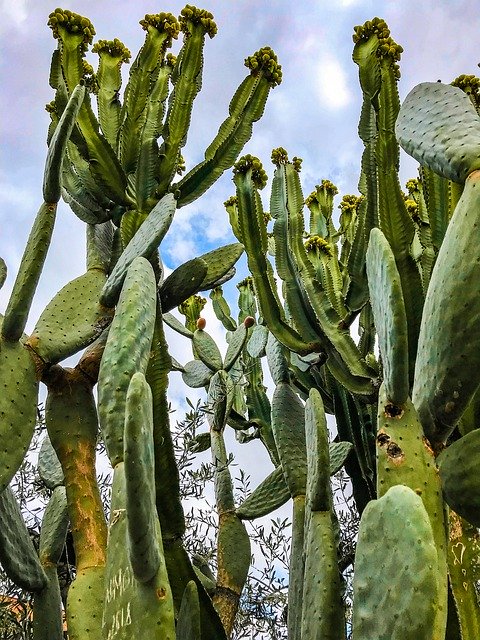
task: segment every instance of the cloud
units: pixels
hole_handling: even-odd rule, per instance
[[[321,58],[315,73],[316,90],[318,95],[324,106],[330,109],[337,109],[346,107],[352,101],[352,97],[347,85],[347,76],[342,66],[338,60],[329,54],[324,54]]]
[[[13,2],[10,0],[2,0],[1,5],[1,10],[4,16],[2,21],[10,21],[21,28],[27,19],[27,0],[16,0]],[[4,22],[4,29],[6,26]]]

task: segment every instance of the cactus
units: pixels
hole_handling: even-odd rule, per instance
[[[56,566],[70,525],[75,552],[76,574],[67,596],[66,617],[69,639],[160,638],[187,640],[225,640],[232,635],[251,561],[248,521],[269,514],[292,499],[293,509],[288,604],[288,638],[346,638],[346,623],[337,518],[330,477],[345,465],[361,520],[354,570],[353,639],[374,638],[477,639],[480,628],[474,557],[478,554],[478,378],[477,248],[479,156],[478,79],[462,75],[450,85],[425,83],[412,90],[401,109],[397,88],[401,47],[394,42],[384,21],[377,18],[355,28],[353,59],[358,66],[363,102],[358,132],[364,145],[357,196],[343,195],[339,224],[334,213],[335,184],[323,179],[305,199],[300,180],[301,160],[279,147],[272,152],[274,170],[268,215],[261,200],[268,173],[251,154],[236,161],[282,72],[274,51],[265,46],[244,61],[250,72],[231,99],[227,116],[198,164],[186,171],[182,151],[189,134],[193,106],[200,89],[206,37],[218,32],[210,12],[187,5],[178,19],[166,12],[147,16],[140,22],[146,38],[132,65],[125,90],[120,97],[121,68],[132,56],[119,40],[101,40],[92,47],[100,60],[96,74],[84,58],[96,32],[88,19],[59,8],[48,19],[59,48],[53,53],[50,82],[56,96],[48,108],[51,118],[41,203],[1,325],[0,346],[0,561],[11,579],[34,594],[34,638],[61,638],[62,618]],[[168,385],[171,371],[180,371],[185,385],[206,391],[208,432],[195,434],[190,451],[211,451],[218,532],[215,576],[198,557],[190,557],[183,542],[186,526],[169,414]],[[165,278],[161,248],[177,210],[197,199],[232,165],[236,195],[224,203],[237,241],[182,263]],[[51,241],[57,204],[61,196],[86,226],[86,273],[66,284],[41,313],[30,336],[24,334],[33,297]],[[37,554],[9,485],[26,454],[34,430],[39,381],[47,385],[46,436],[40,449],[38,471],[51,496],[43,520]],[[234,492],[226,434],[232,428],[241,447],[258,438],[272,463],[259,485],[239,504]],[[96,478],[96,446],[101,439],[113,469],[112,502],[108,526]],[[250,274],[238,284],[238,313],[231,309],[222,292],[244,250]],[[418,180],[409,180],[404,194],[398,179],[399,147],[398,142],[421,163]],[[227,332],[225,354],[207,330],[203,310],[208,301],[198,293],[210,290],[212,309]],[[191,342],[192,360],[183,365],[171,358],[164,324]],[[184,38],[176,59],[168,50],[181,32]],[[335,417],[337,435],[332,440],[327,415]],[[63,360],[81,353],[76,364],[65,368]],[[0,259],[0,287],[6,279],[6,264]],[[268,374],[276,387],[271,398],[265,382]]]

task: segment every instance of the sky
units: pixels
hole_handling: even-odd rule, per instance
[[[419,82],[441,80],[448,83],[462,73],[478,75],[480,16],[477,1],[365,0],[237,1],[205,0],[200,6],[212,12],[219,28],[215,39],[206,41],[203,87],[196,100],[185,154],[187,169],[203,159],[203,153],[227,114],[229,100],[247,72],[243,65],[244,58],[265,45],[273,47],[283,68],[283,83],[271,92],[263,118],[255,125],[252,139],[243,151],[259,156],[271,178],[270,152],[275,147],[284,146],[291,156],[303,157],[302,180],[306,196],[324,177],[334,182],[342,193],[356,193],[362,147],[357,130],[361,99],[357,69],[351,58],[353,27],[377,16],[385,19],[395,40],[404,47],[399,88],[401,99]],[[9,275],[0,295],[0,313],[5,309],[28,233],[42,199],[41,194],[49,117],[43,106],[54,97],[48,82],[50,59],[56,44],[46,23],[56,4],[42,0],[0,0],[0,254],[7,263]],[[161,250],[168,270],[214,247],[233,241],[223,203],[234,192],[230,171],[200,199],[178,212]],[[60,288],[85,270],[84,226],[64,204],[60,207],[52,243],[26,330],[32,330],[43,308]],[[91,18],[96,30],[96,39],[121,39],[135,55],[145,38],[138,21],[147,13],[168,11],[178,15],[185,3],[172,0],[163,2],[120,0],[64,0],[61,6]],[[171,337],[172,354],[183,363],[192,358],[188,340]],[[174,406],[181,406],[185,390],[177,375],[170,386]],[[211,310],[206,310],[207,328],[221,342],[223,333]],[[415,176],[415,164],[402,155],[402,181]],[[229,296],[235,295],[234,285],[226,289]],[[87,58],[95,64],[95,55]]]

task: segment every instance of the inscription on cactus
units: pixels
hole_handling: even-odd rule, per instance
[[[127,626],[132,624],[131,603],[129,600],[125,601],[122,595],[134,586],[134,578],[131,570],[128,566],[119,570],[109,579],[105,593],[105,600],[107,605],[112,604],[112,608],[109,616],[109,620],[105,620],[104,624],[107,640],[113,640],[122,629]]]

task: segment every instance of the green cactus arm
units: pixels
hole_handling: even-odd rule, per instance
[[[387,395],[392,402],[397,405],[403,405],[409,395],[409,363],[407,319],[400,278],[396,265],[394,256],[390,245],[380,229],[376,228],[371,230],[366,259],[367,274],[370,293],[370,299],[374,317],[382,360],[385,386]]]
[[[154,329],[156,309],[156,284],[152,268],[146,258],[135,258],[128,269],[100,365],[98,393],[98,405],[100,424],[107,451],[113,466],[123,458],[123,440],[124,420],[120,417],[125,415],[125,395],[132,376],[136,371],[145,371],[148,364]]]
[[[360,80],[362,88],[373,108],[376,132],[371,141],[374,146],[374,154],[366,166],[367,190],[367,199],[375,198],[376,212],[372,220],[368,220],[365,230],[367,242],[372,226],[379,226],[392,248],[401,278],[408,320],[410,375],[410,385],[413,385],[414,364],[423,302],[423,290],[419,271],[411,255],[411,246],[415,231],[414,225],[407,211],[398,178],[399,149],[395,134],[395,123],[399,109],[399,101],[397,83],[399,77],[398,60],[403,49],[392,40],[387,26],[383,21],[376,19],[355,30],[355,39],[354,59],[359,66]],[[368,56],[362,56],[358,53],[364,49],[369,51]],[[372,93],[372,87],[376,88],[376,93]]]
[[[106,274],[109,274],[112,257],[113,244],[115,229],[113,225],[110,221],[97,224],[88,224],[86,231],[86,263],[87,271],[94,270],[98,270]]]
[[[355,561],[353,626],[358,640],[366,640],[375,637],[387,637],[393,640],[424,640],[445,636],[445,625],[442,635],[434,635],[433,627],[435,616],[439,608],[437,582],[436,548],[429,520],[421,499],[412,489],[402,485],[395,485],[382,498],[370,502],[363,514],[361,521]],[[398,613],[398,617],[385,615],[388,611]],[[381,540],[375,535],[382,530]]]
[[[58,45],[64,69],[64,76],[70,93],[77,84],[78,84],[84,73],[83,60],[84,55],[95,34],[95,29],[89,19],[68,10],[57,9],[49,15],[48,25],[52,30],[54,38],[58,40]]]
[[[137,372],[132,377],[127,391],[125,412],[124,458],[128,540],[130,564],[135,578],[143,583],[150,581],[156,574],[161,561],[159,546],[155,534],[156,521],[155,488],[152,393],[143,373]]]
[[[332,493],[330,483],[331,466],[327,424],[320,394],[317,389],[311,389],[305,408],[305,426],[307,457],[307,509],[305,539],[305,560],[303,596],[302,637],[327,638],[334,640],[341,640],[345,638],[345,624],[344,607],[342,602],[340,573],[338,568],[337,545],[335,538],[332,507]],[[324,588],[317,588],[321,584]]]
[[[165,103],[168,94],[170,78],[175,61],[174,55],[168,54],[165,60],[162,64],[156,80],[151,91],[146,108],[145,120],[140,135],[138,157],[135,174],[135,199],[137,208],[141,211],[147,213],[152,204],[156,199],[155,192],[157,185],[157,178],[162,158],[159,152],[158,139],[162,131]],[[178,165],[175,170],[179,171]]]
[[[203,51],[206,34],[213,38],[217,29],[210,12],[188,5],[181,11],[180,24],[184,35],[184,43],[178,57],[172,78],[174,85],[162,135],[163,143],[161,147],[162,161],[159,168],[157,194],[162,196],[166,193],[174,175],[178,161],[180,150],[185,144],[191,117],[194,99],[200,89],[203,64]]]
[[[124,44],[117,39],[112,41],[100,40],[93,45],[92,52],[99,54],[99,63],[96,78],[98,86],[97,98],[100,128],[112,149],[117,150],[118,133],[120,125],[120,118],[121,106],[119,98],[119,92],[122,84],[121,65],[129,62],[131,54]]]
[[[180,192],[179,206],[183,206],[191,202],[203,193],[228,169],[233,165],[245,144],[251,138],[253,125],[263,114],[270,89],[281,82],[281,68],[273,51],[267,47],[260,50],[246,60],[244,64],[251,69],[251,74],[240,84],[229,105],[229,115],[220,127],[218,133],[205,152],[205,159],[186,174],[180,182],[174,185]]]
[[[131,67],[128,83],[125,90],[118,141],[119,154],[124,171],[128,175],[133,174],[136,170],[142,142],[142,130],[148,116],[150,107],[155,111],[159,105],[151,103],[153,93],[157,99],[162,97],[164,89],[164,73],[165,69],[162,65],[166,50],[172,45],[172,39],[177,38],[179,30],[179,23],[171,13],[161,13],[153,15],[147,14],[140,23],[146,32],[144,43]],[[156,126],[162,126],[159,120]],[[161,111],[156,113],[161,117]]]
[[[52,137],[49,142],[49,146],[44,173],[43,192],[44,201],[47,203],[58,203],[61,196],[61,187],[62,165],[64,160],[67,144],[74,126],[76,118],[82,105],[85,95],[85,87],[83,83],[77,85],[72,92],[67,104],[59,120]]]
[[[275,259],[276,271],[284,283],[284,293],[286,302],[291,312],[294,325],[304,338],[311,341],[320,341],[316,327],[317,321],[312,307],[302,294],[303,292],[298,282],[298,274],[292,253],[289,249],[288,242],[288,211],[283,176],[280,171],[276,171],[273,180],[270,204],[271,215],[274,219],[273,237],[275,244]]]
[[[415,224],[416,232],[416,237],[414,243],[417,239],[420,246],[420,256],[415,258],[419,264],[424,294],[427,290],[436,256],[436,252],[432,242],[432,236],[428,210],[425,198],[423,185],[420,180],[409,180],[406,184],[408,195],[406,201],[407,209]]]
[[[349,280],[348,286],[345,297],[345,303],[352,313],[358,313],[365,305],[368,301],[368,289],[365,270],[365,257],[367,245],[366,231],[367,225],[368,201],[365,197],[361,196],[362,200],[358,204],[356,211],[356,217],[353,238],[348,253],[345,257],[344,261]]]
[[[47,583],[47,577],[38,557],[37,553],[29,534],[17,501],[11,489],[7,486],[0,494],[0,559],[3,569],[13,582],[26,590],[36,592],[46,587]]]
[[[83,158],[74,144],[70,141],[67,147],[67,157],[63,165],[62,182],[62,194],[63,198],[80,220],[89,224],[97,224],[113,218],[114,204],[105,194],[100,183],[96,180],[88,161]]]
[[[33,299],[50,243],[56,216],[57,205],[53,203],[43,203],[38,212],[28,239],[3,320],[2,329],[2,337],[12,342],[18,341],[24,331]]]
[[[236,171],[234,179],[237,189],[239,224],[241,232],[240,241],[244,244],[247,257],[249,270],[253,277],[257,297],[261,310],[262,315],[268,327],[280,341],[293,351],[303,354],[312,352],[321,345],[305,343],[297,332],[287,324],[278,295],[274,279],[272,266],[266,257],[267,244],[262,205],[254,181],[252,168],[245,171]]]
[[[251,551],[250,540],[244,524],[234,513],[219,513],[219,527],[217,541],[217,563],[218,567],[216,589],[212,599],[226,632],[227,636],[231,636],[236,615],[239,607],[241,594],[246,581],[251,560]]]
[[[323,237],[327,237],[330,241],[335,232],[332,220],[333,206],[333,198],[338,192],[337,187],[328,180],[322,180],[321,185],[316,185],[316,189],[310,196],[306,198],[305,203],[308,207],[310,212],[309,233],[312,235],[317,235]]]
[[[292,165],[288,164],[278,167],[277,171],[283,173],[283,179],[285,187],[285,200],[287,204],[289,218],[288,231],[289,248],[293,255],[298,273],[298,278],[305,296],[315,313],[317,319],[319,330],[324,336],[324,341],[329,353],[333,351],[338,353],[337,361],[338,365],[343,364],[347,374],[351,374],[352,378],[363,379],[364,393],[371,393],[373,373],[363,360],[347,329],[340,328],[341,319],[331,305],[315,278],[313,266],[309,260],[302,238],[304,227],[302,208],[294,206],[303,200],[298,173]]]
[[[478,536],[477,529],[458,516],[454,511],[449,510],[450,531],[448,549],[449,581],[455,605],[455,610],[460,628],[461,636],[464,640],[474,640],[480,635],[480,608],[476,594],[474,585],[478,575],[476,568],[478,555]]]
[[[450,219],[460,198],[463,187],[460,185],[440,176],[431,169],[423,165],[420,169],[421,181],[430,224],[431,234],[431,240],[437,254],[441,245]]]
[[[331,380],[330,384],[332,391],[334,408],[339,436],[342,441],[352,442],[354,455],[351,455],[345,464],[345,468],[352,480],[353,493],[358,510],[361,515],[368,502],[376,496],[375,485],[375,465],[374,452],[370,442],[374,437],[374,433],[370,438],[358,407],[350,393],[343,388],[336,380]]]
[[[100,297],[100,303],[111,308],[116,302],[128,269],[134,260],[139,257],[150,258],[167,232],[172,221],[176,206],[175,200],[172,194],[167,194],[163,199],[159,201],[149,215],[130,240],[112,270]]]
[[[206,262],[201,258],[194,258],[176,268],[162,283],[159,288],[159,293],[163,312],[168,312],[182,304],[185,300],[199,291],[208,270]]]
[[[35,427],[37,412],[38,384],[36,363],[24,345],[16,342],[10,343],[0,338],[0,438],[2,442],[2,450],[0,454],[0,492],[4,490],[8,485],[19,468],[25,456],[31,441]]]
[[[168,375],[172,367],[172,363],[165,336],[160,303],[157,301],[155,322],[151,350],[146,375],[147,380],[152,390],[153,398],[153,412],[155,463],[155,478],[157,511],[161,527],[167,556],[170,542],[179,538],[185,533],[185,521],[180,496],[180,481],[170,427],[169,404],[167,396],[168,380]]]
[[[126,177],[118,160],[112,148],[100,131],[97,121],[92,110],[88,93],[84,100],[77,117],[78,129],[76,139],[86,160],[92,163],[92,171],[95,177],[103,187],[113,201],[119,204],[125,204]],[[89,20],[67,10],[59,9],[50,14],[48,24],[52,28],[54,37],[59,40],[59,45],[61,65],[69,95],[84,76],[84,55],[95,33],[93,26]]]

